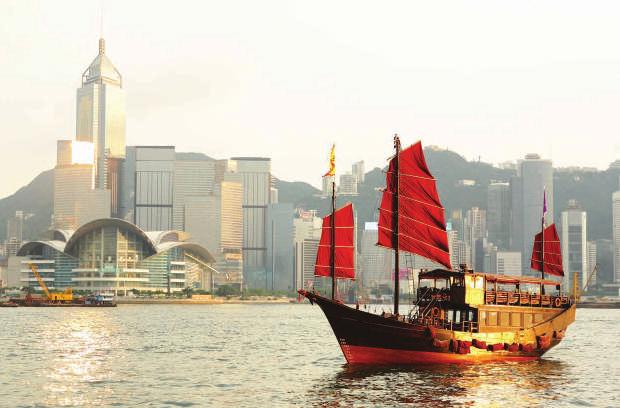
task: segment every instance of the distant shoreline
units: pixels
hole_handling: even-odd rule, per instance
[[[237,298],[227,299],[222,298],[208,299],[194,299],[172,298],[153,299],[149,298],[145,299],[141,298],[117,298],[116,303],[120,305],[135,305],[158,304],[170,304],[193,305],[209,305],[232,304],[282,304],[297,303],[295,298],[279,298],[267,299],[268,298],[249,299],[245,300]]]

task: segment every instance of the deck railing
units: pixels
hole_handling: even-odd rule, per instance
[[[476,332],[478,331],[478,323],[474,321],[467,321],[455,322],[450,320],[438,318],[428,317],[416,317],[411,320],[412,323],[416,323],[425,326],[429,326],[448,330],[453,331]]]
[[[559,298],[559,305],[564,306],[570,304],[568,296],[562,296],[534,294],[523,292],[493,291],[492,290],[485,293],[485,304],[508,305],[527,305],[541,307],[557,307]]]

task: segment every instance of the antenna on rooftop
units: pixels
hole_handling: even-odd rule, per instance
[[[100,0],[100,34],[99,38],[103,38],[103,30],[104,12],[104,0]]]

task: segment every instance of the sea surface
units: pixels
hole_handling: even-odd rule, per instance
[[[620,407],[620,310],[577,310],[577,320],[569,329],[563,342],[540,361],[528,363],[511,363],[465,366],[353,370],[348,368],[327,322],[318,307],[307,304],[231,305],[121,305],[116,308],[0,308],[0,407],[108,406],[159,407],[225,406],[231,407],[327,406],[332,407],[400,406],[433,407],[449,406],[514,407],[561,407],[565,406]]]

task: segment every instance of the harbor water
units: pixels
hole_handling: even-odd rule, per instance
[[[540,361],[525,363],[503,363],[483,365],[377,369],[349,369],[327,322],[318,307],[307,304],[225,305],[121,305],[116,308],[0,308],[0,407],[108,406],[169,407],[211,406],[244,407],[306,406],[352,407],[409,405],[424,407],[456,406],[509,407],[522,406],[561,407],[565,406],[620,407],[620,310],[578,309],[576,322],[570,327],[563,342]]]

